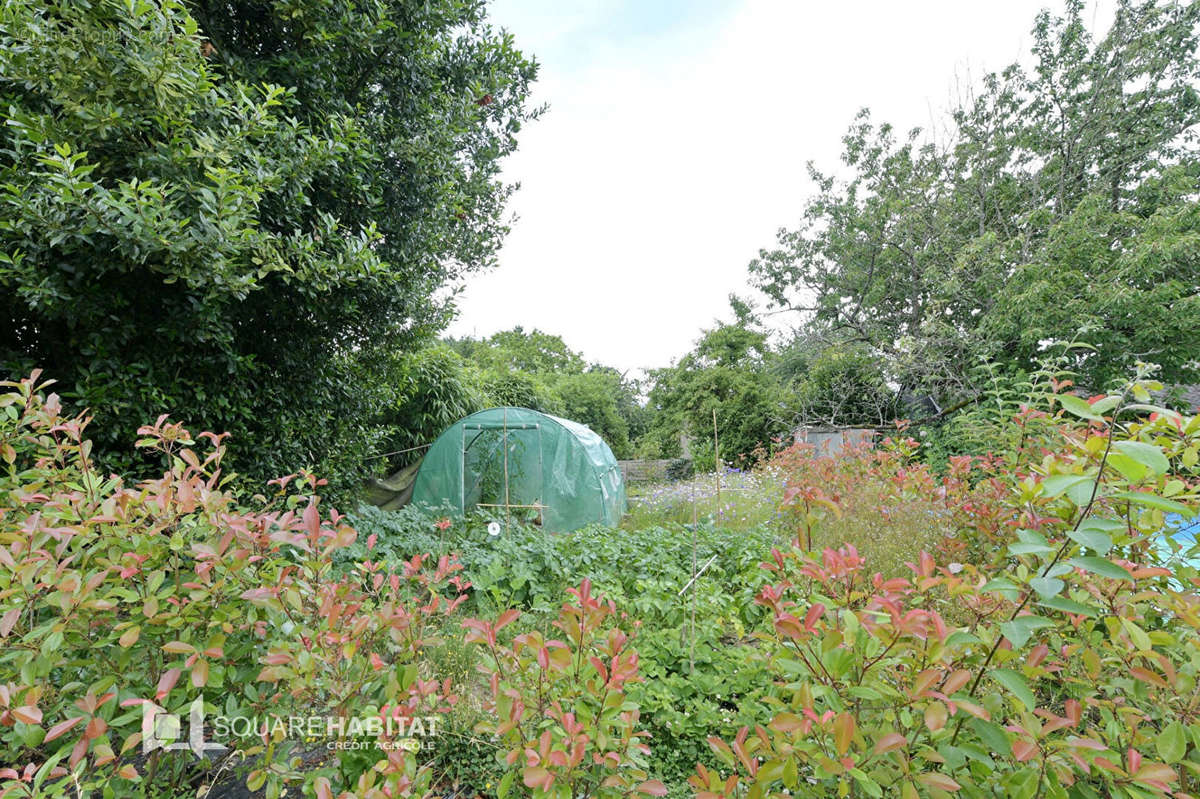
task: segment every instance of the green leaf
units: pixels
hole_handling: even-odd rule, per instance
[[[1054,626],[1054,622],[1039,616],[1025,615],[1001,624],[1000,629],[1004,636],[1010,640],[1015,648],[1022,648],[1036,630]]]
[[[1088,504],[1096,492],[1096,480],[1090,478],[1087,480],[1073,485],[1068,488],[1066,493],[1069,499],[1078,507],[1082,507]]]
[[[399,679],[401,688],[405,690],[415,682],[418,675],[418,664],[408,664],[399,672]]]
[[[1048,577],[1038,577],[1030,580],[1029,583],[1030,587],[1043,599],[1055,596],[1059,594],[1065,586],[1064,580]]]
[[[1153,648],[1149,635],[1140,627],[1130,619],[1122,617],[1120,620],[1122,625],[1139,652],[1151,652]]]
[[[786,760],[782,759],[774,759],[765,762],[760,765],[757,776],[765,782],[768,782],[782,779],[786,765]]]
[[[250,772],[246,779],[246,787],[251,791],[257,791],[265,785],[268,775],[265,770],[260,769]]]
[[[1183,760],[1187,750],[1187,738],[1185,729],[1181,721],[1175,720],[1165,726],[1156,738],[1155,743],[1158,754],[1163,761],[1170,764]]]
[[[1042,599],[1037,604],[1041,606],[1067,613],[1092,617],[1096,617],[1100,614],[1097,609],[1073,600],[1059,596]]]
[[[1126,440],[1114,442],[1113,448],[1136,461],[1152,471],[1156,475],[1166,474],[1170,467],[1169,461],[1158,446],[1146,442]]]
[[[1014,600],[1020,595],[1020,587],[1013,582],[1005,578],[995,578],[986,582],[980,590],[983,594],[993,592],[998,593],[1010,600]]]
[[[1179,419],[1180,415],[1178,412],[1156,405],[1145,403],[1135,403],[1125,406],[1130,410],[1137,410],[1149,413],[1156,413],[1169,419]]]
[[[851,686],[846,689],[848,694],[856,698],[865,699],[875,701],[882,699],[883,695],[878,691],[868,686]]]
[[[516,773],[516,770],[509,770],[501,779],[497,788],[497,795],[498,799],[505,799],[509,793]]]
[[[1054,552],[1054,548],[1048,545],[1036,544],[1029,544],[1017,542],[1009,545],[1008,550],[1009,554],[1014,555],[1043,554]]]
[[[55,768],[60,760],[67,756],[71,751],[71,747],[62,747],[53,755],[45,761],[37,771],[32,784],[34,795],[40,795],[40,790],[44,782]]]
[[[1022,528],[1018,530],[1016,534],[1019,541],[1024,543],[1046,545],[1048,542],[1044,535],[1036,531]]]
[[[947,648],[952,648],[969,644],[974,644],[981,643],[981,639],[977,636],[969,632],[958,630],[948,636],[945,643]]]
[[[1078,397],[1071,395],[1055,395],[1055,397],[1061,405],[1063,409],[1076,416],[1085,419],[1095,421],[1102,421],[1103,417],[1097,414],[1088,402]]]
[[[1043,495],[1050,498],[1056,497],[1064,493],[1073,486],[1082,482],[1091,480],[1090,475],[1060,474],[1057,474],[1046,477],[1042,482],[1043,490]]]
[[[1081,556],[1067,560],[1069,564],[1095,574],[1113,579],[1124,579],[1133,582],[1133,578],[1125,568],[1100,557]]]
[[[1005,795],[1011,799],[1035,799],[1039,792],[1045,788],[1042,781],[1039,777],[1039,770],[1032,768],[1026,768],[1007,774],[1001,778],[1001,784]],[[1048,774],[1045,782],[1049,783]],[[1056,794],[1047,794],[1053,796]]]
[[[992,671],[990,676],[998,683],[1019,699],[1031,711],[1036,708],[1036,699],[1026,680],[1018,672],[1008,669],[997,669]]]
[[[1112,495],[1111,499],[1123,500],[1169,513],[1177,513],[1189,518],[1196,514],[1196,510],[1180,503],[1151,493],[1136,492],[1128,491]]]
[[[1010,751],[1010,741],[1007,733],[999,724],[979,718],[973,717],[967,722],[975,731],[982,743],[986,745],[992,753],[1002,756],[1007,756]]]
[[[1073,540],[1101,556],[1105,555],[1112,547],[1111,537],[1105,532],[1092,528],[1085,528],[1082,524],[1079,529],[1070,530],[1067,534]]]
[[[1074,570],[1071,567],[1064,563],[1059,562],[1047,569],[1043,574],[1043,576],[1050,577],[1060,577],[1069,574]]]
[[[1144,479],[1149,471],[1147,467],[1133,458],[1114,451],[1107,457],[1107,464],[1115,468],[1129,483],[1137,483]]]
[[[1054,548],[1049,545],[1045,537],[1035,531],[1025,529],[1021,529],[1016,532],[1019,541],[1010,545],[1008,549],[1009,553],[1013,555],[1034,554],[1044,554],[1053,552]]]
[[[883,794],[881,786],[860,769],[854,768],[849,772],[854,778],[856,783],[862,788],[864,793],[871,797],[882,797]]]
[[[1095,516],[1090,516],[1082,520],[1078,525],[1079,529],[1086,530],[1099,530],[1104,532],[1113,533],[1127,529],[1125,521]]]

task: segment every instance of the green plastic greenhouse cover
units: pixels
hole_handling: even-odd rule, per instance
[[[412,503],[434,508],[448,506],[459,515],[478,509],[501,515],[509,508],[526,508],[532,516],[539,513],[545,530],[564,533],[594,522],[616,525],[625,511],[626,499],[621,472],[609,446],[595,432],[581,424],[525,408],[505,407],[484,410],[463,418],[444,431],[425,454],[414,484]]]

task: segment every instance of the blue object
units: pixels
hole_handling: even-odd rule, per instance
[[[1197,535],[1200,531],[1200,515],[1188,520],[1176,512],[1165,515],[1166,526],[1155,542],[1155,548],[1161,563],[1168,566],[1186,565],[1200,570],[1200,552],[1195,551]],[[1180,549],[1176,552],[1169,542],[1174,542]]]

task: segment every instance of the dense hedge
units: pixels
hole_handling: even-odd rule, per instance
[[[221,486],[225,436],[191,434],[164,418],[139,430],[140,446],[164,461],[161,475],[133,484],[95,470],[84,434],[87,419],[68,416],[34,376],[0,394],[0,640],[0,775],[5,797],[193,790],[215,779],[189,752],[141,752],[145,706],[186,713],[197,699],[209,713],[273,718],[307,714],[435,716],[445,722],[431,749],[379,751],[388,733],[351,735],[367,749],[331,751],[285,734],[226,738],[246,784],[278,797],[287,786],[321,797],[405,796],[455,788],[499,797],[694,795],[701,799],[766,795],[1156,797],[1191,795],[1200,770],[1200,725],[1194,708],[1200,659],[1200,575],[1190,554],[1163,542],[1169,518],[1195,515],[1200,421],[1151,404],[1154,382],[1140,378],[1113,395],[1044,394],[991,432],[1012,447],[981,456],[955,456],[942,475],[916,460],[918,443],[900,436],[840,459],[815,458],[798,446],[782,452],[762,473],[783,481],[784,513],[763,525],[588,529],[566,537],[515,524],[492,537],[480,521],[364,510],[352,521],[322,507],[318,479],[301,475],[275,481],[273,498],[238,499]],[[883,531],[935,524],[932,546],[907,564],[871,564],[854,546],[833,540],[870,515]]]

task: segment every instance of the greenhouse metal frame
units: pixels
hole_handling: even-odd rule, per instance
[[[582,424],[526,408],[500,407],[473,413],[450,426],[434,441],[422,462],[414,485],[412,502],[431,508],[447,508],[459,517],[477,510],[509,518],[516,512],[534,511],[532,520],[553,532],[566,532],[594,523],[616,525],[624,512],[626,500],[622,476],[614,455],[600,436]]]

